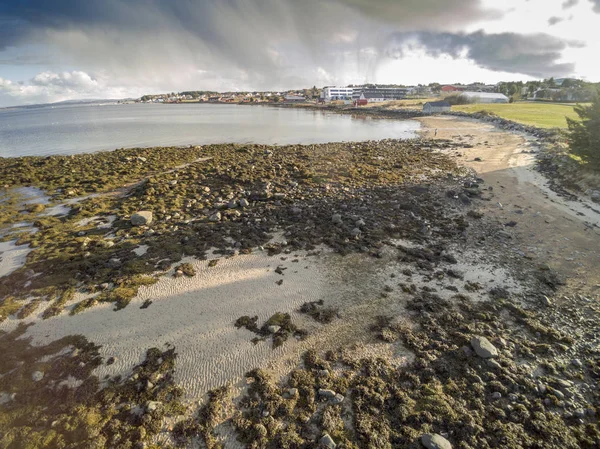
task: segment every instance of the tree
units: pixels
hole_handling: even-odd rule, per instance
[[[581,105],[577,105],[574,109],[579,116],[579,120],[567,118],[569,139],[569,145],[573,153],[579,156],[586,162],[595,168],[600,168],[600,88],[590,106]]]

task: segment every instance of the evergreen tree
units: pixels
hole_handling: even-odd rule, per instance
[[[600,90],[598,90],[592,103],[588,106],[578,105],[574,108],[580,119],[578,120],[567,118],[569,133],[569,145],[572,152],[580,157],[594,167],[600,168]]]

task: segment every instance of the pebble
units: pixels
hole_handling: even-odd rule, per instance
[[[571,363],[573,366],[581,368],[583,365],[583,363],[578,359],[573,359],[571,362]]]
[[[438,434],[425,434],[421,436],[421,442],[425,448],[430,449],[452,449],[451,443],[445,438]]]
[[[501,369],[501,366],[496,360],[490,359],[486,361],[487,365],[491,367],[492,368],[497,369]]]
[[[246,208],[251,204],[245,199],[241,199],[239,202],[240,207]]]
[[[209,217],[209,221],[213,222],[217,222],[221,221],[222,217],[220,212],[216,212],[216,213],[212,215]]]
[[[280,326],[275,325],[272,325],[268,326],[268,331],[273,334],[277,333],[281,328]]]
[[[342,224],[342,218],[340,214],[334,214],[332,217],[332,223],[336,225]]]
[[[496,400],[501,399],[502,396],[500,392],[494,392],[492,395],[492,399]]]
[[[551,393],[555,395],[558,399],[564,399],[565,395],[561,391],[554,389],[550,391],[552,392]]]
[[[148,401],[146,405],[146,409],[150,412],[157,410],[161,403],[157,401]]]
[[[543,305],[548,307],[552,305],[552,303],[551,299],[546,296],[543,296],[541,301]]]
[[[38,382],[42,380],[44,377],[44,373],[40,371],[36,371],[34,372],[33,372],[31,377],[34,382]]]
[[[344,396],[338,393],[338,394],[334,395],[336,396],[332,399],[332,401],[334,404],[338,404],[343,402],[345,398]]]
[[[335,398],[337,393],[335,391],[328,389],[319,389],[318,393],[320,397],[321,396],[330,399],[331,399]]]

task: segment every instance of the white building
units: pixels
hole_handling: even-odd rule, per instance
[[[340,87],[328,86],[323,88],[320,98],[325,101],[342,100],[351,98],[354,92],[354,88],[344,87]]]
[[[509,98],[503,94],[499,93],[477,92],[463,92],[459,95],[467,98],[470,103],[483,103],[487,104],[492,103],[509,103]]]

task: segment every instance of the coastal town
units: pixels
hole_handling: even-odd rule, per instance
[[[413,86],[365,84],[361,85],[315,87],[296,90],[274,91],[242,91],[238,92],[188,91],[143,96],[134,101],[142,103],[220,103],[235,104],[262,103],[267,104],[288,103],[339,104],[343,105],[364,106],[368,104],[411,99],[437,99],[449,105],[475,103],[510,103],[521,101],[583,102],[592,100],[595,93],[595,85],[582,80],[567,78],[550,78],[538,81],[522,82],[501,82],[494,84],[477,83],[463,84],[445,84],[435,83]]]

